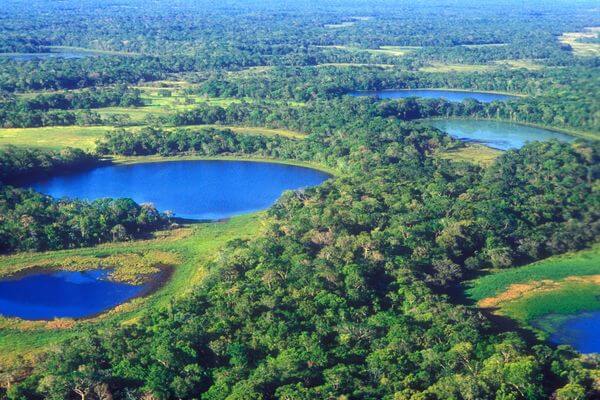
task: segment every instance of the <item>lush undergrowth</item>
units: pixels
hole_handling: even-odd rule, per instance
[[[148,310],[163,308],[176,299],[186,295],[194,286],[201,282],[207,271],[207,264],[228,241],[253,237],[259,232],[264,221],[264,217],[261,213],[236,217],[224,222],[205,223],[193,225],[173,231],[158,232],[155,239],[97,246],[92,248],[40,253],[23,253],[11,256],[0,257],[0,272],[5,274],[21,268],[50,265],[54,268],[61,268],[63,261],[104,257],[119,259],[132,254],[148,255],[152,256],[158,253],[167,253],[181,262],[172,268],[172,273],[165,285],[147,297],[134,299],[104,314],[89,320],[76,321],[65,319],[50,321],[24,321],[12,318],[0,318],[0,363],[15,359],[18,355],[30,358],[70,337],[76,336],[81,330],[92,326],[131,323]],[[129,280],[139,272],[135,265],[130,264],[117,270],[125,274],[122,280]],[[86,263],[69,265],[69,269],[86,269]]]

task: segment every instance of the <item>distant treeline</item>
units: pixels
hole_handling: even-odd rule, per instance
[[[299,68],[274,69],[267,75],[240,77],[225,77],[218,75],[202,83],[197,91],[201,94],[212,96],[297,101],[308,101],[316,98],[332,99],[356,90],[369,90],[419,88],[445,88],[522,93],[528,96],[508,101],[464,107],[437,100],[426,102],[419,100],[420,104],[430,104],[430,108],[420,111],[421,117],[453,115],[497,118],[598,132],[600,128],[600,121],[597,117],[600,107],[596,93],[600,92],[600,82],[595,76],[594,69],[574,67],[542,71],[510,70],[481,73],[424,73],[370,69],[317,68],[311,69]]]
[[[88,125],[101,122],[100,115],[88,109],[106,107],[123,107],[142,106],[141,92],[136,89],[131,89],[126,86],[120,85],[99,89],[88,89],[63,93],[39,94],[29,97],[13,97],[9,96],[0,102],[0,126],[5,128],[76,125]],[[76,112],[72,112],[67,110],[81,110]]]

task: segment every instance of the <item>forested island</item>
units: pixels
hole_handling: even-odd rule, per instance
[[[595,1],[435,1],[407,3],[388,0],[317,2],[183,0],[178,2],[5,0],[0,13],[0,399],[193,399],[216,400],[387,399],[392,400],[497,399],[579,400],[600,398],[600,184],[600,12]]]

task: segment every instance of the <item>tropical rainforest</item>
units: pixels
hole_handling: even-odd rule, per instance
[[[443,0],[400,2],[388,0],[283,1],[279,0],[174,1],[100,0],[4,0],[0,12],[0,280],[35,270],[108,263],[141,276],[148,265],[168,271],[158,289],[106,313],[88,318],[36,321],[0,316],[0,399],[202,399],[206,400],[337,399],[441,400],[446,399],[541,399],[572,400],[600,398],[600,357],[551,340],[541,329],[476,303],[467,290],[498,274],[534,270],[545,261],[556,275],[563,264],[550,261],[568,254],[592,254],[600,236],[600,15],[597,1]],[[250,160],[309,166],[332,174],[319,186],[284,193],[268,210],[226,221],[191,221],[129,198],[54,198],[29,187],[33,181],[102,167],[170,160]],[[449,135],[428,123],[436,119],[483,120],[530,125],[569,134],[571,141],[536,141],[502,152]],[[389,89],[440,89],[511,94],[506,101],[451,100],[419,98],[379,99],[355,93]],[[585,275],[600,276],[596,257]],[[600,297],[600,280],[589,289]]]

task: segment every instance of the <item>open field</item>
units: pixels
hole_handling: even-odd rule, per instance
[[[494,65],[474,64],[449,64],[434,62],[429,65],[419,68],[419,71],[423,72],[438,73],[446,73],[469,72],[487,72],[498,67]]]
[[[578,56],[591,57],[600,56],[600,43],[594,43],[582,42],[581,39],[587,39],[596,38],[600,32],[600,27],[591,27],[586,29],[582,32],[569,32],[565,33],[558,38],[560,43],[570,46],[574,54]]]
[[[438,155],[440,158],[449,159],[455,161],[465,161],[484,166],[490,165],[496,158],[502,154],[502,151],[498,150],[479,144],[466,144],[464,147],[439,153]]]
[[[93,150],[96,146],[96,141],[101,139],[107,132],[117,128],[110,126],[67,126],[65,127],[58,126],[54,127],[26,128],[0,128],[0,147],[10,145],[43,148],[57,150],[66,147],[71,147],[80,148],[84,150]],[[210,127],[229,129],[236,133],[243,134],[261,135],[270,136],[278,135],[291,138],[303,138],[305,135],[301,133],[283,129],[278,129],[251,127],[213,125],[194,125],[192,126],[183,126],[178,128],[187,129]],[[124,127],[123,129],[132,131],[139,130],[142,126]]]
[[[325,24],[324,27],[326,28],[333,29],[349,27],[355,25],[355,22],[351,21],[344,21],[346,22],[342,22],[333,24]]]
[[[507,290],[510,285],[517,283],[525,283],[534,281],[549,280],[562,280],[571,276],[583,276],[600,274],[600,243],[590,249],[548,258],[522,267],[503,270],[492,271],[487,275],[470,282],[469,281],[467,292],[468,296],[475,301],[480,301],[485,298],[495,296]]]
[[[494,63],[500,66],[507,67],[511,69],[526,69],[534,71],[543,69],[544,67],[543,65],[536,62],[532,60],[501,60]]]
[[[375,64],[369,63],[371,64],[363,63],[324,63],[322,64],[318,64],[317,67],[338,67],[342,68],[351,67],[363,67],[382,68],[386,69],[395,67],[391,64]]]
[[[91,150],[95,148],[95,142],[107,132],[114,128],[109,126],[91,126],[87,127],[79,126],[57,126],[53,127],[25,128],[0,128],[0,147],[10,145],[52,149],[56,150],[65,147],[71,147],[80,148],[86,150]]]
[[[367,52],[373,54],[380,54],[392,56],[403,56],[419,48],[420,47],[406,46],[381,46],[376,49],[367,49],[354,46],[344,45],[328,45],[326,46],[317,46],[321,48],[325,48],[341,50],[353,52]]]
[[[225,222],[202,223],[171,231],[158,233],[154,239],[102,245],[96,247],[43,253],[29,253],[0,257],[0,271],[14,265],[59,264],[66,259],[74,257],[92,258],[101,256],[122,257],[130,253],[148,254],[163,252],[173,255],[182,261],[173,268],[171,279],[161,288],[146,298],[137,298],[93,319],[77,321],[66,319],[51,321],[24,321],[16,319],[0,318],[0,362],[11,359],[18,354],[32,357],[38,352],[77,334],[78,328],[92,324],[98,325],[118,323],[125,324],[136,320],[147,309],[167,305],[172,299],[183,295],[196,285],[201,283],[208,270],[208,265],[225,243],[236,238],[248,238],[256,236],[267,222],[262,212],[232,218]]]
[[[468,297],[477,302],[479,307],[492,309],[496,313],[510,317],[528,326],[541,318],[545,319],[546,332],[536,331],[543,337],[551,331],[550,327],[562,316],[576,314],[580,312],[600,310],[600,243],[591,249],[553,257],[518,268],[496,271],[468,283],[466,292]]]

